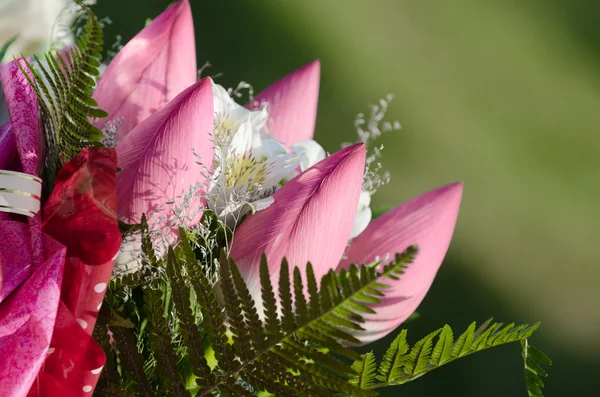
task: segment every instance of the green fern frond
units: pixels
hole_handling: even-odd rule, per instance
[[[400,378],[405,358],[405,354],[409,351],[409,345],[406,340],[407,330],[402,330],[400,334],[395,338],[388,348],[378,369],[377,379],[385,384],[391,384],[396,379]]]
[[[150,321],[148,321],[148,337],[150,344],[150,348],[157,363],[155,367],[160,377],[164,389],[168,395],[181,396],[185,395],[186,391],[181,377],[178,371],[178,363],[179,359],[172,347],[172,331],[164,315],[165,309],[163,291],[151,283],[143,287],[145,312],[150,314]],[[169,260],[172,260],[172,251]]]
[[[374,312],[368,305],[379,301],[386,287],[385,280],[397,278],[416,253],[416,248],[411,247],[378,273],[375,266],[354,266],[338,275],[332,271],[323,276],[319,289],[310,263],[304,276],[297,267],[291,270],[286,260],[282,261],[278,286],[279,298],[277,302],[265,257],[261,258],[260,275],[263,304],[262,322],[250,291],[235,263],[222,255],[220,262],[220,278],[217,290],[199,268],[197,254],[191,247],[190,235],[180,228],[180,242],[176,248],[169,248],[165,264],[155,256],[144,217],[141,223],[143,260],[162,270],[157,273],[166,275],[141,285],[143,308],[130,311],[129,318],[138,324],[136,334],[146,362],[143,368],[159,375],[149,377],[153,390],[202,396],[215,394],[252,395],[259,391],[280,395],[330,396],[334,393],[357,396],[375,395],[371,388],[377,367],[374,355],[366,358],[358,376],[356,369],[359,364],[351,365],[360,356],[346,345],[361,343],[351,333],[361,330],[362,314]],[[134,291],[123,305],[137,305]],[[215,353],[211,364],[207,358],[210,352]],[[190,387],[190,379],[196,382]],[[306,285],[308,299],[304,294]]]
[[[380,364],[372,352],[360,356],[348,346],[361,343],[356,336],[361,333],[365,314],[373,314],[388,287],[387,280],[396,280],[417,254],[416,247],[410,247],[388,264],[354,265],[337,273],[330,271],[321,278],[319,289],[311,263],[307,264],[305,274],[284,259],[280,266],[277,299],[266,257],[262,255],[259,270],[263,313],[258,312],[253,296],[234,261],[221,252],[218,284],[213,284],[202,270],[198,252],[192,249],[191,235],[181,228],[179,245],[169,248],[165,263],[155,256],[145,222],[142,218],[142,247],[146,261],[152,262],[162,276],[141,286],[143,309],[132,310],[137,327],[138,346],[145,357],[144,367],[153,391],[160,394],[203,396],[227,395],[238,396],[330,396],[334,395],[375,396],[377,388],[404,384],[461,357],[502,344],[526,340],[539,324],[518,326],[487,322],[477,330],[475,322],[455,339],[453,330],[447,325],[431,333],[411,346],[407,341],[407,331],[403,330],[392,342]],[[541,390],[540,376],[545,374],[531,357],[537,352],[529,347],[525,350],[530,356],[525,357],[529,391]],[[131,379],[130,386],[144,380]],[[135,301],[135,292],[126,304]],[[130,358],[122,365],[132,365]]]
[[[184,343],[187,348],[187,355],[194,375],[202,381],[203,379],[210,380],[210,368],[204,355],[204,347],[201,338],[201,332],[196,323],[196,319],[191,308],[192,296],[191,290],[189,286],[183,278],[182,269],[178,266],[180,263],[175,257],[173,250],[169,248],[167,259],[166,273],[169,280],[172,293],[172,299],[179,323],[179,329]]]
[[[543,397],[542,388],[545,386],[541,378],[547,376],[546,371],[541,368],[540,364],[551,365],[552,363],[550,359],[541,351],[534,346],[530,345],[527,338],[526,338],[521,341],[522,349],[522,355],[525,367],[525,371],[526,385],[529,397]]]
[[[403,330],[399,336],[392,342],[379,366],[377,379],[381,382],[373,387],[381,387],[402,384],[413,380],[443,365],[476,352],[508,343],[517,342],[524,343],[534,332],[538,328],[539,324],[517,326],[510,324],[503,327],[501,323],[492,323],[488,322],[476,332],[476,324],[472,323],[454,342],[452,329],[447,325],[431,333],[413,345],[410,349],[406,339],[407,331]],[[543,363],[549,363],[548,359],[536,349],[523,344],[523,356],[526,363],[527,384],[531,396],[542,397],[541,390],[539,394],[531,394],[531,390],[536,390],[535,385],[542,385],[539,376],[545,376],[545,373],[533,359],[527,356],[527,352],[532,352],[536,359]],[[363,360],[362,356],[357,362]]]
[[[34,56],[34,64],[24,59],[25,67],[17,63],[36,93],[41,110],[46,147],[46,182],[51,184],[61,166],[86,147],[100,147],[103,134],[90,120],[107,117],[105,112],[97,108],[97,102],[91,98],[99,71],[103,40],[102,28],[97,18],[91,10],[81,4],[82,11],[86,16],[87,20],[75,45],[62,53],[46,53],[42,60]],[[50,191],[53,186],[48,186]]]
[[[350,383],[360,388],[365,390],[372,389],[374,386],[376,378],[377,366],[377,362],[374,354],[372,351],[362,356],[359,360],[357,360],[353,363],[352,368],[357,374],[350,379]]]

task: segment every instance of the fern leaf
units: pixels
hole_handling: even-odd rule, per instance
[[[360,343],[354,334],[362,331],[363,315],[372,313],[388,288],[387,281],[397,279],[416,254],[416,248],[412,246],[379,271],[376,265],[354,265],[338,274],[331,272],[324,275],[318,289],[312,266],[308,264],[305,276],[296,266],[291,275],[288,261],[282,261],[278,283],[279,300],[276,299],[265,256],[261,257],[260,274],[264,324],[260,319],[252,296],[234,261],[222,255],[220,262],[220,288],[223,292],[221,307],[213,286],[199,265],[197,255],[214,255],[194,253],[187,233],[180,228],[181,243],[167,253],[166,273],[165,288],[142,287],[145,306],[144,312],[150,314],[147,333],[147,368],[160,374],[160,378],[151,380],[159,394],[186,395],[180,374],[195,374],[198,386],[193,391],[198,396],[228,395],[327,396],[335,395],[372,396],[379,387],[403,384],[461,357],[506,343],[526,340],[539,324],[518,326],[490,322],[477,330],[474,322],[455,341],[452,329],[446,326],[427,335],[412,346],[408,345],[406,329],[393,340],[379,366],[372,352],[360,356],[347,346]],[[535,392],[542,387],[538,377],[546,374],[534,358],[538,351],[524,347],[529,356],[524,355],[529,390]],[[142,245],[148,261],[155,260],[147,229],[142,228]],[[211,366],[203,358],[213,350],[215,359]],[[171,303],[175,310],[165,314]],[[194,308],[201,310],[200,322]],[[194,276],[184,279],[183,275],[190,273]],[[188,361],[177,363],[183,357]]]
[[[263,329],[263,325],[259,317],[251,295],[246,284],[243,279],[237,266],[233,265],[230,268],[235,288],[240,298],[242,311],[251,339],[251,341],[257,351],[258,350],[263,349],[266,335]]]
[[[159,289],[152,285],[143,286],[145,311],[150,314],[150,320],[148,323],[148,337],[155,359],[161,364],[156,366],[156,368],[161,377],[162,382],[167,392],[172,395],[182,396],[189,395],[183,385],[182,379],[177,371],[178,358],[171,346],[172,340],[168,325],[165,316],[164,318],[163,292]]]
[[[453,333],[451,328],[446,324],[442,329],[437,342],[433,350],[431,357],[430,363],[435,366],[439,366],[446,362],[449,358],[451,354],[453,341]]]
[[[459,357],[465,354],[469,349],[473,339],[476,325],[474,321],[467,329],[465,332],[460,335],[453,347],[451,356],[455,357]]]
[[[379,374],[378,379],[385,384],[391,384],[398,378],[404,374],[403,367],[403,363],[405,358],[405,354],[409,351],[409,346],[406,340],[407,330],[402,330],[400,334],[395,338],[388,348],[380,365],[378,370]]]
[[[232,348],[228,341],[227,332],[222,311],[215,294],[212,285],[203,272],[199,272],[189,279],[202,311],[203,325],[217,360],[224,369],[232,369],[237,366]],[[188,260],[193,255],[193,251],[189,242],[189,237],[185,231],[180,228],[181,244],[183,252],[187,252]]]
[[[309,309],[311,318],[317,317],[321,311],[319,301],[318,291],[316,279],[314,273],[313,265],[309,262],[306,269],[307,273],[307,285],[309,296]]]
[[[364,390],[368,390],[373,388],[376,380],[377,364],[374,353],[372,351],[360,357],[362,358],[355,361],[353,365],[352,364],[352,369],[356,372],[355,376],[351,378],[349,382],[353,385],[359,388]]]
[[[292,297],[290,285],[289,265],[286,259],[284,258],[281,265],[279,283],[279,294],[281,305],[282,319],[281,323],[284,331],[289,332],[295,328]]]
[[[126,328],[125,327],[111,327],[112,336],[113,336],[117,350],[117,356],[122,362],[123,374],[125,378],[133,382],[133,384],[125,389],[132,391],[136,390],[140,392],[144,395],[151,396],[155,395],[153,388],[143,370],[143,364],[144,360],[136,345],[135,337],[132,331]]]
[[[419,341],[411,348],[409,355],[405,354],[408,349],[405,330],[394,340],[388,349],[379,368],[379,375],[377,379],[381,382],[374,387],[402,384],[413,380],[443,365],[476,352],[508,343],[525,341],[537,328],[540,323],[515,327],[513,323],[503,327],[501,323],[487,323],[476,331],[476,323],[472,323],[465,332],[461,334],[457,340],[453,342],[453,330],[447,325],[435,331]],[[530,360],[526,366],[535,374],[544,376],[545,372],[535,363]],[[532,350],[534,355],[538,350]],[[541,361],[545,361],[542,354]],[[437,336],[437,341],[433,344]]]
[[[222,291],[224,291],[223,296],[225,307],[230,324],[229,329],[233,335],[233,345],[239,350],[242,361],[245,361],[251,357],[253,353],[252,346],[250,342],[250,337],[244,319],[241,307],[241,300],[234,286],[231,272],[230,263],[223,251],[220,263],[220,279]]]
[[[300,355],[292,353],[287,350],[277,347],[271,350],[269,357],[270,357],[281,365],[286,366],[298,373],[308,375],[314,381],[316,385],[320,386],[335,392],[343,392],[351,395],[364,396],[370,395],[351,385],[347,380],[334,375],[330,372],[321,370],[317,366],[311,365],[305,362]]]
[[[378,297],[386,287],[381,280],[398,276],[416,254],[416,248],[411,247],[404,253],[396,257],[395,262],[384,268],[384,272],[378,274],[374,268],[356,267],[353,281],[348,276],[340,277],[332,272],[324,276],[319,292],[315,291],[314,276],[307,275],[308,290],[312,290],[312,302],[319,301],[318,311],[308,301],[309,309],[302,312],[301,318],[307,319],[303,325],[293,312],[292,289],[288,262],[282,260],[279,283],[279,291],[282,319],[278,332],[269,331],[270,327],[276,329],[276,310],[272,286],[264,257],[261,264],[261,283],[268,338],[262,350],[255,350],[251,356],[246,354],[234,367],[227,367],[227,363],[234,361],[235,357],[221,357],[219,361],[220,373],[213,384],[199,392],[198,396],[209,395],[229,379],[246,373],[247,369],[259,362],[264,363],[266,359],[279,369],[278,374],[292,373],[301,393],[316,387],[325,390],[359,396],[373,393],[357,388],[344,379],[354,375],[351,368],[334,359],[323,359],[320,354],[335,352],[345,357],[357,358],[357,354],[345,347],[343,343],[360,343],[358,339],[348,333],[348,329],[360,329],[358,323],[363,318],[352,308],[367,297]],[[239,305],[228,303],[225,296],[228,321],[232,324],[237,323],[240,327],[239,318],[243,311]],[[305,299],[300,297],[300,292],[304,289],[298,277],[298,272],[294,270],[295,275],[294,290],[298,302],[305,305]],[[235,273],[235,263],[231,262],[225,268],[222,280]],[[240,288],[225,281],[224,288],[232,294],[239,294]],[[240,311],[233,313],[236,306]]]
[[[291,352],[299,357],[301,357],[306,361],[334,372],[343,377],[349,377],[347,376],[353,372],[351,366],[337,359],[333,356],[319,351],[315,348],[306,344],[301,344],[295,340],[289,339],[282,343],[282,348]]]
[[[97,108],[97,103],[91,98],[100,63],[103,40],[102,28],[97,18],[89,8],[80,4],[82,11],[86,16],[87,20],[77,41],[77,45],[62,54],[50,53],[45,55],[43,62],[35,57],[35,66],[25,59],[25,67],[19,66],[22,72],[36,93],[41,110],[46,147],[45,181],[49,184],[48,188],[50,192],[58,169],[83,149],[87,147],[100,147],[103,134],[89,119],[107,117],[105,112]]]
[[[190,361],[193,373],[199,378],[195,382],[201,387],[210,380],[210,368],[204,356],[204,351],[201,339],[200,330],[196,324],[195,319],[190,306],[191,298],[191,292],[189,287],[184,281],[181,274],[181,268],[177,267],[178,262],[173,250],[170,246],[167,255],[167,264],[166,269],[170,284],[174,306],[180,325],[179,329],[186,347],[187,347],[187,355]]]
[[[264,308],[264,314],[266,330],[269,339],[275,339],[279,337],[280,333],[280,324],[277,313],[277,306],[273,289],[270,278],[266,256],[264,254],[261,256],[260,269],[261,295]]]
[[[484,349],[487,344],[489,338],[492,333],[502,326],[502,324],[495,323],[490,326],[482,333],[477,337],[474,333],[474,337],[471,349],[475,351],[479,350]]]
[[[524,338],[521,342],[522,350],[522,355],[525,366],[526,385],[529,397],[543,397],[543,390],[544,384],[541,378],[547,376],[546,371],[542,369],[539,363],[547,365],[551,365],[552,363],[550,359],[542,352],[540,350],[529,344],[528,339]]]
[[[291,374],[291,373],[281,369],[281,366],[277,366],[272,360],[261,360],[260,365],[250,364],[242,373],[242,377],[249,383],[254,385],[258,388],[272,396],[293,397],[297,397],[299,390],[315,390],[309,385],[302,384],[301,380]]]
[[[293,275],[294,295],[295,310],[296,318],[296,323],[299,325],[304,325],[308,320],[308,311],[307,304],[304,293],[304,289],[303,285],[302,278],[299,268],[295,266]]]
[[[442,328],[431,333],[416,343],[412,348],[404,364],[406,373],[410,374],[411,378],[415,378],[427,371],[427,366],[430,360],[433,340],[442,330]]]

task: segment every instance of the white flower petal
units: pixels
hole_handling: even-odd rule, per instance
[[[326,157],[326,153],[322,146],[313,140],[303,140],[294,144],[290,149],[296,153],[302,154],[301,168],[302,172],[311,167]]]
[[[366,229],[370,222],[372,217],[372,211],[370,207],[365,207],[362,211],[358,211],[355,218],[352,228],[350,239],[357,237],[359,235]]]
[[[359,197],[358,207],[351,233],[350,238],[351,240],[361,234],[366,228],[370,222],[372,217],[372,211],[370,207],[371,197],[370,192],[362,191]]]

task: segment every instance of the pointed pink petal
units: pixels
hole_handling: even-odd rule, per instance
[[[267,125],[271,134],[288,147],[301,140],[312,139],[314,134],[319,92],[320,74],[320,61],[314,61],[309,64],[289,74],[256,96],[252,106],[256,107],[264,102],[268,102],[269,120]]]
[[[204,182],[201,166],[195,163],[200,160],[194,155],[193,150],[201,157],[203,165],[212,165],[213,147],[209,134],[213,127],[213,104],[211,83],[209,79],[203,79],[180,94],[162,109],[155,113],[130,132],[117,147],[118,166],[123,170],[117,174],[117,210],[119,218],[131,222],[139,222],[143,212],[151,219],[160,216],[169,216],[174,207],[180,204],[181,200],[176,200],[173,206],[165,204],[188,191],[191,186]]]
[[[182,91],[196,82],[197,75],[194,30],[190,5],[188,0],[182,0],[169,8],[155,19],[129,42],[112,61],[102,76],[94,93],[98,106],[109,114],[108,118],[99,120],[96,125],[101,128],[107,121],[123,118],[123,123],[117,134],[117,142],[125,136],[142,121],[174,98]]]
[[[383,259],[404,251],[409,245],[418,244],[419,250],[415,261],[397,281],[385,280],[392,287],[387,290],[381,304],[372,306],[377,314],[365,316],[367,322],[361,326],[367,330],[356,335],[362,342],[370,342],[385,336],[409,317],[416,309],[428,291],[447,251],[455,226],[463,190],[462,184],[456,183],[431,191],[409,201],[373,221],[363,233],[353,240],[347,252],[347,259],[341,262],[338,269],[346,268],[352,263],[372,263],[378,257]]]
[[[16,144],[23,168],[23,172],[37,176],[43,160],[43,140],[41,136],[41,124],[39,116],[37,99],[34,91],[21,71],[15,61],[0,67],[0,78],[6,99],[8,111],[13,133],[16,140]],[[19,59],[20,65],[26,70],[28,70],[23,60]]]
[[[286,184],[272,196],[275,201],[267,208],[248,217],[235,232],[231,255],[238,265],[242,274],[248,282],[250,291],[255,294],[260,292],[259,277],[259,266],[261,254],[265,253],[268,260],[271,277],[275,287],[279,276],[279,269],[282,258],[286,256],[291,267],[298,266],[303,273],[308,261],[312,263],[318,279],[337,265],[344,251],[351,231],[361,189],[365,162],[365,147],[361,143],[339,151],[304,172]]]

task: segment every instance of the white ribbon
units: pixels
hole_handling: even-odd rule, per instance
[[[42,184],[42,180],[35,176],[23,173],[3,170],[0,170],[0,211],[4,212],[8,212],[25,215],[31,217],[35,215],[40,209],[40,204]]]

